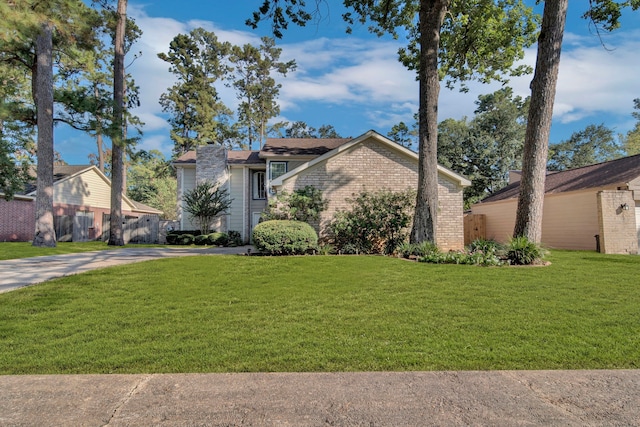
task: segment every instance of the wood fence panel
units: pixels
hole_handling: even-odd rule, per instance
[[[54,227],[56,235],[57,242],[71,242],[73,239],[73,216],[67,215],[61,215],[57,216],[54,216]]]
[[[464,244],[468,245],[475,240],[480,239],[486,239],[486,216],[483,214],[468,214],[464,216]]]
[[[156,215],[143,215],[140,217],[126,217],[123,226],[123,239],[125,243],[138,243],[151,244],[158,243],[159,239],[159,217]],[[103,214],[103,229],[102,240],[107,241],[110,235],[110,215],[106,214]]]

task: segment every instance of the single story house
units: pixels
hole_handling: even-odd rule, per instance
[[[71,241],[106,240],[108,234],[111,198],[111,181],[96,166],[90,165],[77,166],[63,165],[55,165],[54,170],[53,201],[55,229],[58,241]],[[29,183],[22,194],[16,195],[13,200],[7,201],[0,194],[0,241],[29,241],[33,239],[35,228],[35,207],[36,189],[35,184]],[[134,201],[123,195],[122,210],[127,221],[125,229],[125,242],[144,241],[150,243],[157,243],[159,216],[161,211]]]
[[[321,236],[337,210],[349,208],[348,199],[364,190],[373,191],[384,189],[399,191],[417,188],[418,172],[418,157],[416,153],[396,143],[374,131],[369,131],[359,137],[342,139],[268,139],[260,151],[246,151],[226,150],[222,145],[205,145],[185,154],[173,162],[177,172],[178,186],[178,216],[182,230],[199,228],[182,208],[182,195],[203,181],[209,181],[227,187],[232,201],[228,214],[220,218],[215,228],[222,231],[234,230],[240,233],[243,241],[248,242],[253,228],[258,222],[270,199],[282,191],[291,192],[309,185],[319,188],[328,202],[328,208],[322,213],[318,230]],[[437,227],[437,245],[444,250],[462,249],[464,245],[463,224],[463,188],[471,184],[467,179],[439,165],[439,214]]]
[[[584,250],[598,250],[603,253],[620,254],[637,254],[640,237],[640,155],[637,155],[570,170],[549,173],[546,178],[542,230],[542,243],[545,247],[554,248]],[[484,216],[485,237],[505,242],[513,232],[520,187],[518,174],[513,174],[510,178],[514,181],[506,187],[471,207],[472,214]]]

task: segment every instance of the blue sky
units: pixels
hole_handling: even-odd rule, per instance
[[[300,28],[292,25],[277,45],[283,49],[281,60],[296,59],[298,69],[280,80],[282,87],[279,99],[281,114],[277,121],[303,121],[316,128],[324,124],[332,124],[342,136],[357,136],[372,128],[385,135],[399,120],[411,123],[418,106],[418,88],[414,72],[408,71],[398,62],[396,52],[406,41],[380,38],[368,33],[365,27],[356,27],[353,34],[347,36],[341,16],[343,10],[339,1],[323,2],[319,22]],[[640,12],[626,12],[622,28],[599,39],[587,21],[580,18],[588,2],[571,2],[564,42],[551,136],[552,143],[561,141],[590,124],[604,124],[619,133],[627,132],[635,123],[631,115],[634,98],[640,98]],[[157,58],[157,53],[166,52],[174,36],[201,27],[216,33],[219,39],[236,44],[259,43],[260,36],[271,35],[269,26],[264,24],[256,31],[243,24],[262,0],[223,1],[215,0],[147,1],[129,0],[129,13],[143,31],[142,38],[132,50],[143,54],[127,68],[140,87],[142,105],[135,112],[145,123],[143,136],[137,148],[147,150],[158,149],[170,157],[173,144],[169,137],[169,125],[158,103],[159,97],[174,81],[166,63]],[[443,88],[440,95],[439,119],[472,117],[478,95],[494,92],[500,86],[471,83],[468,94]],[[61,125],[55,131],[55,146],[68,164],[87,164],[89,153],[95,152],[95,142],[88,136]],[[509,85],[517,95],[528,96],[531,75],[512,79]],[[221,87],[222,100],[233,109],[237,101],[232,91]],[[524,62],[534,66],[536,52],[534,46],[526,52]]]

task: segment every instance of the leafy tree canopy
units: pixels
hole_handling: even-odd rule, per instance
[[[275,46],[275,41],[268,37],[263,37],[259,48],[250,44],[232,47],[230,59],[233,78],[232,85],[236,90],[237,97],[239,101],[237,123],[246,136],[249,148],[251,149],[254,141],[258,141],[262,146],[267,130],[267,121],[281,113],[276,101],[281,85],[277,83],[273,77],[273,73],[284,75],[296,68],[295,60],[280,62],[281,49]]]
[[[220,137],[225,119],[233,113],[220,100],[215,84],[220,79],[226,76],[230,69],[225,63],[225,59],[229,54],[232,46],[228,43],[219,42],[215,34],[198,27],[188,34],[179,34],[171,41],[168,53],[161,53],[157,56],[171,65],[169,69],[179,80],[161,96],[160,103],[164,111],[171,114],[169,121],[172,127],[170,135],[175,144],[174,153],[178,156],[183,154],[199,145],[221,140]]]
[[[296,121],[294,122],[283,122],[273,129],[272,133],[277,135],[277,137],[292,138],[343,138],[340,135],[332,125],[323,125],[316,129],[315,127],[309,126],[305,121]]]
[[[550,152],[548,166],[549,170],[559,171],[576,168],[615,159],[623,156],[623,151],[621,146],[616,139],[612,130],[603,124],[598,125],[589,125],[583,130],[574,132],[568,140],[549,146]]]
[[[174,170],[161,152],[157,150],[146,151],[142,150],[132,154],[127,174],[127,195],[132,199],[163,211],[162,219],[177,219],[176,207],[177,185]]]
[[[640,98],[636,98],[633,102],[635,111],[631,114],[637,121],[633,129],[626,134],[624,138],[624,148],[627,155],[631,155],[640,154]]]

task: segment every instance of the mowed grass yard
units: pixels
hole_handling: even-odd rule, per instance
[[[133,244],[122,246],[109,246],[106,242],[98,241],[91,241],[89,242],[58,242],[56,247],[49,248],[47,247],[33,247],[30,242],[4,242],[0,243],[0,261],[4,260],[42,256],[56,255],[103,250],[113,250],[123,248],[148,247],[163,246],[161,245],[147,245]]]
[[[640,368],[640,256],[609,256],[586,252],[551,251],[551,266],[490,268],[416,263],[388,257],[362,256],[257,257],[212,256],[165,259],[97,271],[0,294],[0,374],[306,371],[359,371]]]

